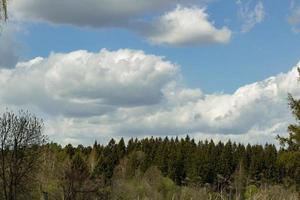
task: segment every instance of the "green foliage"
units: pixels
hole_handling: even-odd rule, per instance
[[[278,151],[274,145],[247,145],[239,144],[229,141],[225,143],[220,142],[216,144],[211,140],[197,143],[192,139],[187,137],[183,139],[174,138],[146,138],[141,140],[133,139],[126,145],[123,139],[118,142],[111,140],[106,146],[96,143],[91,147],[85,147],[81,145],[74,147],[70,145],[63,147],[54,143],[47,144],[41,147],[41,169],[38,173],[38,183],[35,187],[38,194],[44,192],[48,194],[49,199],[73,199],[77,200],[88,199],[172,199],[176,200],[185,199],[197,199],[198,195],[205,199],[243,199],[245,195],[249,197],[255,193],[253,189],[254,185],[261,191],[260,187],[266,185],[283,184],[287,187],[299,186],[299,172],[295,170],[299,167],[299,152],[284,150]]]
[[[100,145],[96,141],[92,147],[85,147],[81,145],[74,147],[70,144],[64,147],[54,143],[44,144],[44,138],[40,131],[42,122],[29,114],[19,117],[6,112],[0,120],[1,136],[2,141],[0,167],[2,173],[0,181],[0,195],[10,199],[25,199],[29,197],[33,199],[40,199],[44,194],[50,199],[81,200],[98,199],[171,199],[175,200],[188,199],[243,199],[277,199],[284,194],[291,199],[297,199],[300,186],[300,124],[289,125],[289,138],[279,138],[283,147],[279,150],[273,145],[244,145],[229,141],[224,143],[220,142],[215,144],[213,140],[196,142],[188,136],[184,138],[159,138],[129,139],[127,146],[123,138],[118,141],[111,139],[107,145]],[[32,163],[28,172],[22,173],[23,179],[13,185],[17,191],[24,190],[28,193],[20,193],[13,198],[8,198],[7,191],[11,190],[7,185],[7,180],[13,173],[23,169],[29,161],[40,161]],[[28,134],[31,127],[37,127],[36,133],[37,137],[24,143],[16,143],[17,134]],[[296,118],[300,123],[300,100],[296,100],[289,96],[290,106]],[[10,122],[16,122],[16,128],[11,130],[24,130],[19,132],[12,132],[6,131]],[[12,165],[7,161],[19,161]],[[31,123],[38,126],[26,127]],[[31,180],[27,185],[24,180]],[[20,162],[24,165],[16,165]]]
[[[291,152],[285,151],[286,152],[282,152],[279,157],[279,163],[283,166],[285,170],[284,169],[285,174],[292,180],[289,182],[295,183],[298,185],[300,185],[300,152],[296,151]]]
[[[281,200],[298,200],[299,198],[299,193],[298,193],[295,191],[290,189],[286,189],[281,186],[277,185],[273,186],[271,185],[268,185],[258,188],[255,186],[251,186],[247,189],[249,189],[245,196],[246,196],[246,200],[256,200],[260,199]]]
[[[258,193],[258,188],[254,185],[250,185],[246,187],[245,196],[246,199],[250,199],[251,198],[257,193]]]

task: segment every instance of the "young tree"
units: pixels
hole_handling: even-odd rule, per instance
[[[246,176],[244,168],[243,163],[241,160],[240,162],[235,170],[235,172],[233,174],[233,185],[235,192],[235,199],[238,200],[244,199],[243,195],[245,191],[246,181]]]
[[[1,175],[0,176],[2,192],[2,199],[9,200],[15,200],[22,197],[26,194],[30,194],[31,187],[35,180],[35,176],[38,169],[39,161],[39,146],[45,143],[45,137],[42,133],[43,122],[28,112],[20,111],[18,115],[11,112],[5,112],[0,118],[0,171]]]

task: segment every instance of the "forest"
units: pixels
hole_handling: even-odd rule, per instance
[[[130,139],[127,146],[122,138],[118,143],[112,139],[106,147],[96,143],[91,147],[84,147],[80,145],[75,148],[68,144],[63,148],[56,144],[48,144],[42,147],[43,151],[41,180],[43,180],[43,190],[49,194],[49,198],[59,199],[62,195],[66,199],[260,199],[259,195],[269,189],[273,196],[266,199],[297,199],[297,194],[300,179],[299,172],[299,161],[296,166],[286,166],[287,159],[291,159],[288,151],[282,149],[278,151],[273,144],[259,145],[249,145],[237,144],[230,141],[224,143],[220,142],[216,144],[212,141],[196,142],[187,135],[185,139],[171,138],[146,138],[141,140]],[[299,155],[295,155],[295,159],[299,159]]]
[[[78,200],[101,199],[105,200],[114,199],[176,199],[180,200],[203,199],[299,199],[300,173],[299,125],[289,125],[290,136],[286,138],[278,138],[282,145],[278,150],[274,144],[257,145],[243,144],[232,142],[196,141],[188,136],[184,138],[157,138],[131,139],[126,143],[123,138],[118,141],[111,139],[106,146],[95,142],[93,146],[87,146],[79,145],[75,148],[70,144],[63,147],[56,143],[47,143],[47,139],[42,132],[43,122],[28,112],[21,111],[17,114],[6,112],[0,119],[1,152],[0,161],[0,191],[1,199],[9,200],[24,199],[53,199]],[[290,104],[294,114],[299,116],[300,101],[294,100],[290,95]]]

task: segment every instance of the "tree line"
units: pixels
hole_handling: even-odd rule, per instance
[[[81,145],[75,147],[68,145],[63,148],[59,145],[53,143],[45,145],[42,149],[50,158],[45,158],[46,166],[64,164],[64,168],[69,170],[60,173],[64,174],[63,179],[67,180],[65,191],[71,196],[70,199],[74,199],[77,194],[98,192],[102,191],[104,196],[110,196],[109,191],[105,192],[105,188],[109,188],[112,184],[116,174],[116,170],[123,164],[126,158],[127,177],[133,177],[137,170],[143,174],[149,169],[154,166],[160,171],[162,176],[167,177],[173,181],[177,186],[183,186],[208,187],[215,191],[243,190],[244,186],[252,184],[259,186],[265,184],[283,184],[287,186],[299,186],[300,182],[300,164],[296,162],[294,167],[286,166],[286,162],[287,150],[283,149],[277,150],[273,144],[259,145],[246,145],[229,141],[225,143],[210,141],[201,141],[197,143],[187,135],[185,139],[171,138],[161,138],[129,139],[127,146],[122,138],[118,143],[113,138],[106,146],[96,143],[91,147],[85,147]],[[58,158],[63,160],[53,163]],[[94,182],[100,185],[93,185]]]
[[[86,199],[123,199],[114,197],[119,193],[127,190],[122,187],[115,191],[124,180],[144,180],[144,176],[148,176],[147,181],[151,182],[152,176],[159,177],[162,182],[176,187],[195,188],[206,188],[214,192],[222,192],[227,194],[228,199],[233,199],[233,195],[240,200],[244,196],[247,186],[252,185],[257,187],[265,185],[282,185],[288,188],[293,187],[299,190],[300,180],[300,173],[299,150],[290,144],[292,149],[286,148],[277,149],[273,144],[257,145],[246,145],[229,141],[225,142],[203,141],[197,142],[188,136],[184,138],[158,138],[130,139],[126,144],[123,138],[118,141],[111,139],[107,145],[98,144],[96,141],[93,146],[87,146],[79,145],[75,148],[70,144],[63,147],[55,143],[44,143],[45,139],[41,132],[41,121],[26,112],[21,112],[21,116],[6,112],[1,119],[1,183],[1,199],[38,199],[42,196],[46,199],[63,199],[67,200]],[[290,140],[282,139],[283,144]],[[133,183],[129,182],[123,184],[128,186]],[[165,189],[167,194],[170,189]]]

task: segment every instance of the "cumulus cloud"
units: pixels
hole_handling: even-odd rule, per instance
[[[87,0],[84,1],[80,0],[38,0],[16,0],[11,2],[11,8],[17,18],[23,20],[45,21],[57,24],[69,24],[77,26],[105,27],[108,26],[124,26],[131,20],[136,18],[136,17],[152,11],[159,10],[180,3],[189,3],[193,0],[154,0],[150,1],[146,0]]]
[[[238,0],[237,3],[237,4],[239,7],[238,15],[243,22],[242,29],[241,28],[242,33],[246,33],[253,29],[257,24],[262,23],[265,17],[265,11],[264,6],[262,1],[258,1],[255,5],[252,5],[252,1],[248,1],[244,2],[245,1]]]
[[[118,51],[112,52],[104,50],[98,53],[90,53],[86,51],[77,51],[66,54],[53,53],[47,58],[36,58],[27,62],[19,63],[14,70],[0,70],[0,82],[3,89],[0,91],[1,99],[15,104],[22,105],[32,104],[38,106],[41,110],[55,114],[59,114],[75,116],[81,116],[100,115],[109,111],[113,110],[118,106],[139,106],[160,103],[162,96],[162,88],[170,82],[175,79],[178,74],[178,67],[160,57],[152,55],[146,55],[141,51],[137,51],[124,49]]]
[[[135,32],[145,37],[150,42],[154,44],[162,44],[174,46],[201,45],[216,43],[228,43],[231,37],[231,31],[226,27],[216,28],[213,22],[209,21],[209,17],[204,8],[202,9],[195,7],[183,7],[188,6],[197,1],[193,0],[151,0],[153,1],[141,0],[138,1],[134,0],[88,0],[84,1],[78,0],[54,0],[50,1],[46,0],[16,0],[11,2],[11,8],[14,18],[21,21],[35,21],[46,22],[54,24],[64,24],[82,27],[87,27],[104,28],[115,27],[127,29]],[[145,17],[149,16],[153,17],[166,10],[173,8],[178,4],[183,6],[177,6],[176,9],[157,18],[152,22],[146,22]],[[197,2],[197,6],[203,6],[213,0],[202,0]]]
[[[149,42],[155,44],[160,44],[174,46],[199,45],[203,45],[215,43],[226,43],[230,41],[231,35],[231,31],[225,26],[219,29],[214,26],[214,23],[209,21],[209,15],[206,13],[204,8],[201,9],[196,7],[188,7],[176,6],[178,7],[174,10],[165,14],[157,19],[153,22],[148,25],[150,26],[140,32],[141,34],[146,37]]]
[[[213,94],[205,94],[199,89],[191,89],[182,84],[179,67],[159,56],[145,54],[141,51],[125,49],[116,51],[101,50],[98,54],[85,51],[78,51],[62,54],[53,52],[48,58],[37,58],[18,64],[15,69],[0,69],[0,103],[3,107],[24,108],[36,113],[45,119],[46,127],[45,132],[54,140],[64,144],[69,142],[90,144],[96,139],[104,141],[111,137],[142,137],[152,135],[157,136],[190,134],[192,136],[200,139],[213,137],[220,139],[232,139],[245,142],[257,142],[274,141],[276,134],[285,134],[287,125],[293,121],[287,105],[287,92],[300,97],[299,86],[297,80],[298,74],[295,66],[291,71],[274,76],[262,81],[240,87],[232,94],[217,93]]]

